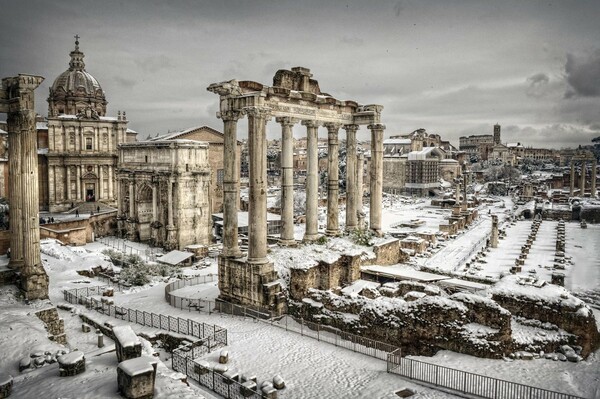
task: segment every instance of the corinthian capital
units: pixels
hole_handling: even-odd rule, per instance
[[[355,132],[359,129],[359,125],[355,124],[346,124],[348,125],[344,125],[343,128],[346,132]]]
[[[337,133],[342,125],[343,124],[339,123],[328,122],[324,124],[324,127],[326,127],[329,133]]]
[[[228,110],[226,111],[222,111],[218,113],[217,112],[217,117],[223,120],[224,121],[237,121],[243,117],[245,113],[244,110]]]
[[[244,111],[250,116],[255,118],[259,118],[268,120],[272,117],[271,110],[269,107],[254,106],[252,106],[244,108]]]
[[[275,121],[283,126],[292,126],[298,122],[299,121],[295,119],[290,117],[276,117]]]
[[[372,124],[367,127],[369,130],[376,131],[381,131],[385,130],[386,126],[384,124],[376,123],[377,124]]]
[[[311,128],[318,128],[321,124],[322,123],[316,120],[304,120],[300,123],[304,126]]]

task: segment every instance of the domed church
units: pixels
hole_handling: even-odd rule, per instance
[[[121,143],[136,141],[136,132],[127,128],[128,123],[125,112],[118,112],[116,117],[106,116],[107,104],[105,94],[98,80],[85,70],[84,54],[79,48],[79,37],[76,36],[75,49],[70,52],[69,68],[55,79],[50,89],[48,100],[48,120],[38,122],[38,133],[40,189],[40,208],[54,212],[67,210],[84,202],[99,203],[93,205],[93,209],[100,204],[115,205],[117,197],[115,178],[118,155],[117,146]]]

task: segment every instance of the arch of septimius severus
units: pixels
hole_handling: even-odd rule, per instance
[[[319,126],[324,126],[328,132],[328,162],[327,235],[338,235],[338,137],[340,128],[345,130],[347,145],[347,190],[346,225],[348,230],[356,229],[362,194],[357,182],[362,176],[357,167],[356,133],[360,125],[367,125],[371,132],[370,209],[370,229],[381,234],[382,175],[383,165],[383,132],[385,127],[381,122],[382,105],[362,105],[350,100],[342,101],[320,91],[318,83],[306,68],[298,67],[291,70],[280,70],[274,75],[272,87],[255,82],[234,80],[212,84],[206,89],[220,96],[220,109],[216,116],[224,122],[224,193],[223,208],[224,218],[223,251],[219,261],[219,286],[222,299],[251,305],[275,307],[279,305],[279,290],[273,266],[267,256],[267,156],[266,123],[273,118],[282,125],[282,223],[281,244],[288,245],[294,243],[293,228],[293,151],[292,126],[299,123],[306,127],[308,160],[306,190],[306,220],[305,241],[312,241],[318,238],[318,165],[317,132]],[[248,119],[248,139],[250,175],[248,253],[245,259],[238,246],[237,206],[239,195],[239,160],[236,156],[237,121],[245,115]]]
[[[8,140],[9,144],[10,196],[10,223],[11,235],[10,240],[11,258],[8,266],[20,273],[21,281],[20,288],[24,291],[26,299],[48,299],[48,277],[41,262],[38,209],[39,205],[38,175],[37,133],[35,121],[34,100],[34,91],[42,82],[44,78],[32,75],[20,74],[15,77],[3,78],[0,90],[0,113],[7,113]]]

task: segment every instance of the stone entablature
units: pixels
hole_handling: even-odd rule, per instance
[[[118,189],[120,193],[118,205],[119,232],[133,240],[150,241],[153,245],[182,250],[188,245],[195,244],[207,245],[211,242],[212,232],[210,201],[211,192],[210,169],[208,154],[208,144],[191,140],[164,140],[122,144],[119,147]]]

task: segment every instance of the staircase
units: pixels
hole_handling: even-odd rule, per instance
[[[100,213],[108,211],[112,211],[116,209],[101,202],[81,202],[83,203],[76,204],[76,206],[68,211],[66,212],[70,214],[74,214],[78,210],[80,214],[98,213],[98,206],[100,211]]]

